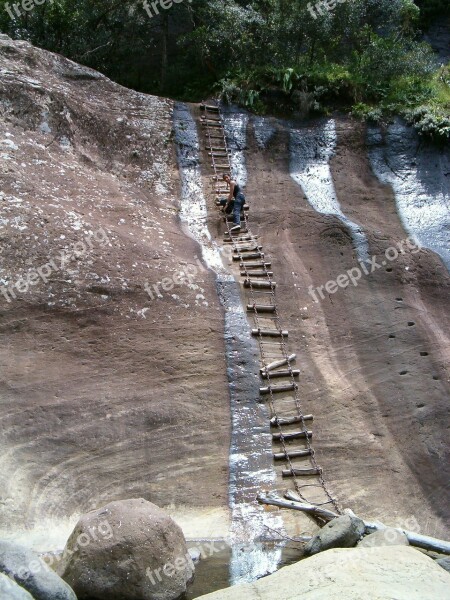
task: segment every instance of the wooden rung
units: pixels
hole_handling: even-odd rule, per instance
[[[224,135],[219,136],[215,135],[208,134],[208,138],[211,139],[215,139],[224,140]]]
[[[247,311],[251,312],[264,313],[271,313],[275,312],[275,306],[271,305],[247,305]]]
[[[283,477],[305,476],[320,475],[321,472],[320,469],[314,468],[309,468],[299,469],[295,468],[297,469],[285,469],[281,472]]]
[[[230,169],[230,164],[217,164],[214,166],[218,169]]]
[[[272,436],[273,441],[279,441],[283,438],[285,441],[289,441],[297,439],[307,439],[305,438],[311,439],[313,436],[312,431],[301,431],[303,432],[283,433],[284,434],[278,433],[273,433]]]
[[[270,371],[288,364],[288,363],[295,362],[296,358],[296,354],[293,354],[288,357],[288,359],[283,359],[275,361],[266,366],[267,367],[260,369],[261,373],[265,371]]]
[[[240,242],[249,241],[252,239],[250,235],[247,239],[243,238],[234,238],[236,237],[231,238],[228,236],[223,239],[224,244],[234,244],[236,241]]]
[[[226,237],[226,241],[224,238],[224,241],[230,242],[234,241],[243,242],[255,241],[260,238],[258,237],[260,236],[248,235],[243,235],[242,232],[231,238],[228,234]]]
[[[269,268],[271,267],[271,263],[269,262],[258,262],[254,263],[241,263],[240,266],[241,269],[246,267],[249,268],[255,268],[264,267]]]
[[[202,117],[201,115],[201,120],[205,120],[215,122],[222,122],[222,120],[220,116],[214,117],[216,116],[210,115],[203,115]]]
[[[263,329],[259,328],[257,329],[252,329],[252,335],[254,336],[258,336],[260,335],[264,337],[288,337],[289,333],[285,330],[281,331],[279,330]]]
[[[233,252],[236,253],[248,252],[261,251],[263,247],[256,243],[257,244],[247,245],[237,246],[237,248],[233,249]]]
[[[289,384],[284,384],[276,386],[270,385],[272,386],[262,387],[260,389],[260,394],[263,395],[267,395],[271,393],[269,392],[275,393],[279,393],[297,390],[298,388],[297,384],[291,383]]]
[[[249,211],[250,209],[249,205],[245,204],[244,205],[242,208],[241,213]],[[222,193],[222,197],[223,195],[224,194],[228,194],[228,190],[224,190]],[[252,240],[253,239],[258,239],[259,236],[253,236]]]
[[[227,157],[230,155],[226,152],[221,152],[215,151],[213,152],[208,152],[209,156],[216,158],[222,158]]]
[[[241,276],[256,277],[273,277],[273,272],[269,271],[241,271]]]
[[[309,456],[311,455],[311,451],[310,449],[306,449],[304,450],[294,451],[290,452],[286,452],[274,453],[273,456],[274,460],[287,460],[287,458],[292,459],[304,457]]]
[[[256,253],[250,253],[245,255],[239,256],[240,255],[235,255],[232,257],[234,261],[244,260],[251,259],[257,259],[259,258],[264,259],[264,253],[260,252]]]
[[[205,127],[212,128],[222,128],[222,124],[209,122],[210,121],[203,120],[202,123]]]
[[[276,282],[270,281],[264,281],[252,280],[246,279],[244,282],[244,287],[248,288],[263,289],[275,289],[276,287]]]
[[[200,109],[202,110],[206,110],[215,111],[219,112],[220,108],[216,106],[210,105],[204,104],[206,103],[201,103],[200,105]]]
[[[275,378],[286,377],[290,377],[291,375],[294,377],[299,377],[300,375],[300,371],[301,370],[297,369],[290,372],[289,370],[275,371],[270,372],[270,379]],[[263,372],[262,376],[265,380],[269,378],[269,374],[267,372]]]
[[[249,245],[237,246],[239,247],[233,251],[236,252],[238,251],[241,252],[251,251],[250,252],[254,251],[258,251],[262,250],[262,247],[257,244],[252,244],[254,245]]]
[[[229,155],[230,153],[226,146],[208,146],[208,145],[204,147],[207,150],[214,153],[215,152],[227,152]]]
[[[302,423],[302,419],[299,415],[294,417],[289,417],[285,418],[277,417],[273,417],[270,422],[271,427],[292,425],[295,424]],[[305,415],[303,418],[304,421],[313,421],[313,415]]]
[[[235,239],[234,237],[232,238],[231,239],[228,235],[226,238],[224,236],[224,242],[229,242]],[[241,224],[241,229],[239,233],[248,233],[248,229],[242,227],[242,225]]]

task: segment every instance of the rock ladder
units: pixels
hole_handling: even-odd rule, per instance
[[[243,209],[241,230],[237,233],[231,233],[230,221],[232,217],[224,217],[227,230],[223,240],[224,244],[232,244],[232,259],[239,266],[249,319],[253,319],[252,335],[257,339],[260,351],[261,399],[269,404],[271,415],[270,425],[272,429],[273,455],[279,475],[291,482],[300,501],[316,506],[331,504],[338,513],[342,512],[337,500],[330,492],[324,479],[322,469],[318,464],[312,443],[313,433],[311,429],[313,415],[304,414],[301,405],[299,384],[300,370],[295,368],[296,356],[288,350],[289,332],[282,327],[276,296],[277,286],[271,266],[256,235],[251,234],[247,204]],[[211,161],[212,193],[216,206],[220,197],[229,193],[228,185],[223,182],[223,174],[231,175],[231,153],[228,146],[220,104],[215,102],[204,102],[200,105],[202,126],[205,135],[206,149]]]

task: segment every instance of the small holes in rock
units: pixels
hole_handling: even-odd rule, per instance
[[[433,380],[439,381],[438,380],[440,379],[439,376],[435,375],[433,376]]]
[[[396,335],[394,334],[390,334],[389,337],[391,339],[395,339],[396,337]]]
[[[419,403],[418,405],[417,403],[417,408],[421,408],[425,407],[425,404],[423,403]]]
[[[408,371],[406,370],[404,370],[399,373],[401,376],[407,375],[405,374],[408,374]]]
[[[429,355],[429,353],[425,351],[421,351],[423,352],[420,352],[420,356],[425,357]]]
[[[415,322],[408,322],[408,326],[411,327],[415,326]]]
[[[386,272],[387,272],[389,273],[393,271],[392,267],[388,267],[387,269],[386,267]]]
[[[403,298],[398,297],[397,299],[396,297],[396,301],[399,302],[403,302]]]

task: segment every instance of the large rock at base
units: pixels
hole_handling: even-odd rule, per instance
[[[348,548],[354,546],[365,532],[365,526],[363,521],[355,516],[345,515],[331,521],[324,526],[317,535],[310,540],[305,547],[305,555],[311,555],[333,548]]]
[[[165,511],[142,499],[113,502],[98,510],[90,512],[81,518],[67,542],[63,557],[58,569],[62,576],[75,590],[79,599],[92,598],[99,600],[175,600],[186,592],[187,582],[193,578],[194,568],[182,531]]]
[[[450,557],[446,557],[444,558],[440,558],[435,561],[439,566],[445,570],[450,573]]]
[[[393,546],[399,545],[408,546],[409,542],[407,536],[403,533],[393,528],[388,528],[378,531],[364,537],[356,546],[363,548],[364,547],[368,548],[372,547]]]
[[[196,600],[279,600],[445,600],[450,600],[450,576],[430,558],[410,547],[392,546],[387,547],[344,549],[335,549],[324,552],[282,569],[276,573],[251,584],[240,585],[203,596]]]
[[[32,596],[23,588],[18,585],[11,579],[7,576],[0,572],[0,600],[34,600]]]
[[[20,586],[26,589],[35,600],[77,600],[74,592],[55,572],[51,570],[45,562],[33,551],[27,548],[8,541],[0,541],[0,572],[6,574]]]

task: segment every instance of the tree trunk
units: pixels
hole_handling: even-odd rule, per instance
[[[162,93],[165,89],[167,80],[168,54],[169,28],[169,18],[166,10],[162,15],[162,43],[161,66],[160,86]]]

